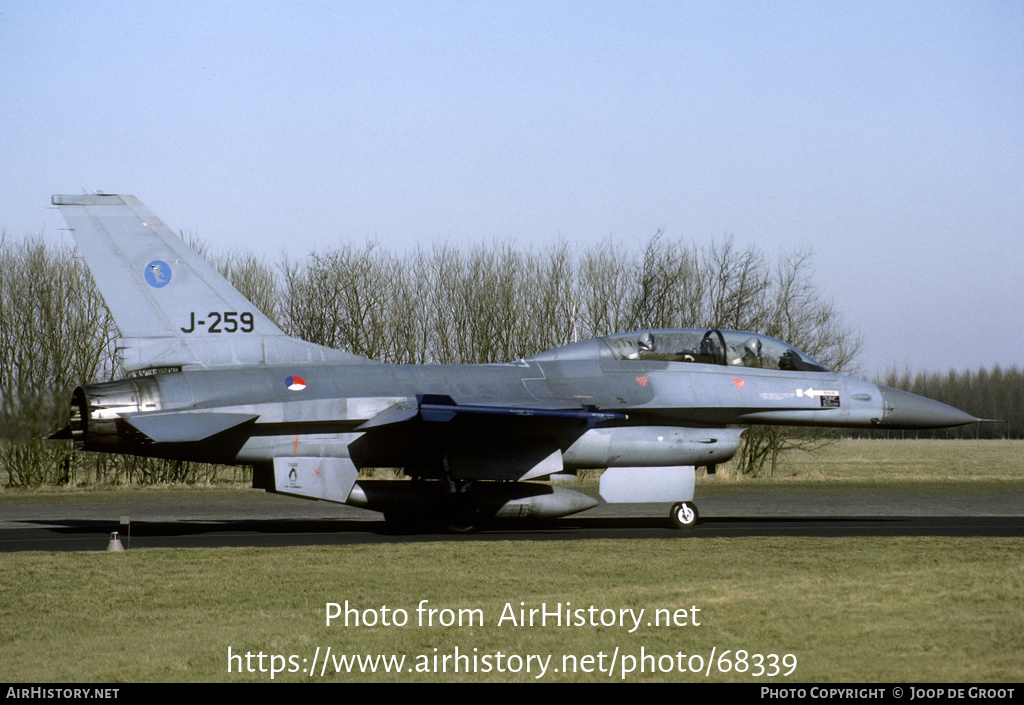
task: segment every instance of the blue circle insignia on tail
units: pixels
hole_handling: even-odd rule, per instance
[[[171,268],[166,262],[159,260],[155,260],[146,265],[144,275],[146,280],[149,285],[155,288],[162,288],[170,282],[171,278]]]

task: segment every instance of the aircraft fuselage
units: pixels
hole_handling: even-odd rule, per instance
[[[519,444],[525,439],[548,437],[562,450],[566,468],[633,465],[644,459],[655,464],[678,464],[668,448],[661,462],[657,461],[658,441],[649,442],[632,454],[611,451],[601,458],[601,436],[643,439],[643,427],[690,429],[757,423],[858,428],[929,427],[956,419],[961,412],[917,396],[915,408],[926,402],[926,410],[915,417],[885,404],[887,398],[904,399],[913,395],[829,372],[794,372],[678,362],[621,360],[575,360],[475,365],[330,365],[183,371],[86,386],[76,396],[80,446],[88,450],[115,450],[153,456],[208,460],[212,451],[220,463],[259,464],[284,456],[352,456],[360,466],[415,466],[424,464],[425,446],[442,453],[446,443]],[[474,415],[444,423],[429,423],[411,413],[424,393],[448,394],[459,406],[502,406],[508,416],[498,435]],[[589,407],[621,413],[625,418],[590,428],[584,422],[549,424],[535,410]],[[410,410],[400,421],[360,430],[360,426],[396,407]],[[192,417],[199,430],[161,437],[161,420],[178,424]],[[228,426],[197,439],[211,414]],[[392,435],[395,442],[356,443],[364,434]],[[720,453],[709,455],[701,465],[727,461]]]

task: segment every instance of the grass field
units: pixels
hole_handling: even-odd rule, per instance
[[[891,440],[849,439],[827,445],[811,453],[795,452],[786,455],[772,481],[815,480],[831,482],[942,482],[971,483],[995,481],[1024,482],[1024,440]]]
[[[279,549],[134,550],[123,554],[29,553],[0,554],[0,673],[6,681],[47,682],[116,681],[267,681],[272,680],[351,681],[736,681],[783,684],[799,682],[1018,682],[1024,679],[1024,540],[993,538],[761,538],[547,542],[443,542]],[[1024,491],[1021,443],[950,441],[848,441],[789,463],[773,482],[920,483],[964,487],[973,482],[996,483],[1014,492]],[[405,657],[397,674],[377,660],[375,673],[335,673],[336,659],[349,654]],[[520,610],[541,609],[562,613],[562,623],[519,625]],[[329,603],[347,603],[355,612],[325,624]],[[39,496],[7,491],[0,502],[37,501]],[[567,625],[564,610],[583,610]],[[714,482],[770,482],[722,477]],[[329,647],[326,674],[319,675]],[[656,625],[667,616],[677,623]]]

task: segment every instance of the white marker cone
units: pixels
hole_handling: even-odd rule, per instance
[[[106,551],[109,552],[121,552],[125,550],[123,546],[120,541],[118,532],[112,532]]]

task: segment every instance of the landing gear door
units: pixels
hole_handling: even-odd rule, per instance
[[[333,457],[274,457],[274,474],[276,493],[343,503],[347,501],[358,476],[358,470],[350,459]]]

